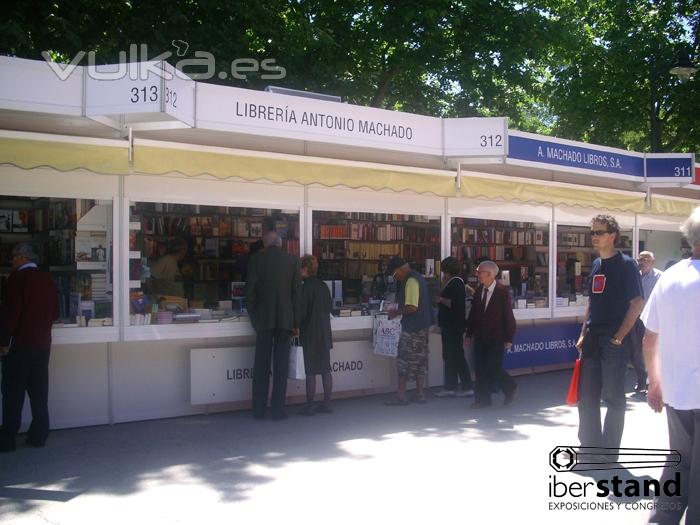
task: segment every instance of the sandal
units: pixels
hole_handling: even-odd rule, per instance
[[[411,398],[411,402],[415,403],[422,404],[426,403],[426,398],[424,394],[419,394],[421,395],[415,395]]]
[[[409,404],[409,400],[401,399],[397,397],[392,397],[391,399],[387,400],[384,404],[388,406],[404,406]]]

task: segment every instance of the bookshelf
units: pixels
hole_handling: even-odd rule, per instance
[[[512,290],[514,308],[548,308],[549,270],[549,225],[545,223],[537,223],[454,217],[451,222],[451,254],[461,262],[463,274],[467,283],[474,287],[478,286],[478,279],[475,272],[479,262],[487,259],[496,262],[501,270],[500,281]]]
[[[344,303],[364,303],[377,294],[373,280],[376,275],[382,273],[388,259],[396,255],[403,257],[414,269],[430,277],[439,276],[440,252],[440,219],[416,215],[358,212],[343,212],[314,210],[312,218],[313,253],[319,260],[319,279],[342,281]]]
[[[279,233],[283,242],[283,249],[295,255],[299,256],[299,215],[280,210],[165,203],[132,202],[130,206],[129,231],[129,285],[132,302],[131,314],[135,314],[134,301],[139,297],[150,297],[146,302],[157,301],[157,291],[153,287],[151,269],[154,263],[167,254],[174,241],[180,240],[187,244],[187,253],[178,265],[182,280],[182,294],[188,301],[190,308],[202,308],[206,306],[215,306],[221,301],[232,299],[232,283],[245,282],[251,249],[261,244],[265,224]]]
[[[590,274],[592,262],[599,256],[591,243],[590,226],[557,225],[556,264],[556,307],[579,306],[588,306],[588,278]],[[628,230],[621,230],[617,248],[627,255],[632,256],[632,232]]]
[[[86,199],[74,199],[43,197],[14,197],[0,196],[0,255],[3,264],[0,268],[0,289],[11,269],[8,264],[13,246],[20,242],[31,242],[38,254],[41,268],[50,272],[59,292],[59,317],[62,325],[81,326],[101,326],[112,324],[112,289],[111,266],[112,212],[111,200],[104,202]]]

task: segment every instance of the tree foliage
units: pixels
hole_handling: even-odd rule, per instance
[[[669,73],[681,53],[691,51],[700,59],[700,1],[614,0],[576,1],[567,11],[568,16],[581,22],[576,26],[575,45],[568,47],[552,68],[552,87],[548,97],[549,106],[557,119],[552,131],[557,135],[643,151],[700,151],[700,78],[683,83]]]
[[[35,0],[7,5],[0,26],[0,53],[39,60],[41,51],[48,50],[58,60],[69,62],[78,51],[94,51],[98,63],[115,63],[130,44],[147,44],[150,57],[168,51],[174,52],[174,39],[190,44],[185,58],[193,58],[196,50],[214,54],[217,71],[230,71],[231,62],[238,58],[273,59],[286,70],[286,78],[271,83],[293,88],[336,94],[353,103],[439,116],[508,116],[513,128],[641,150],[700,150],[700,135],[697,124],[700,78],[681,84],[667,73],[682,44],[699,53],[700,0],[543,0],[527,1],[499,0],[343,0],[242,0],[62,1]],[[272,82],[260,77],[265,71],[248,73],[246,79],[216,77],[208,81],[259,89]]]

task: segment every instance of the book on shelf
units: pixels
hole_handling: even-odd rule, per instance
[[[217,238],[206,238],[204,245],[204,253],[207,257],[218,258],[219,256],[219,244]]]
[[[262,223],[260,222],[253,222],[251,223],[250,224],[250,236],[253,237],[262,237]]]
[[[224,237],[233,236],[233,221],[231,217],[225,216],[220,216],[218,222],[216,229],[218,235]]]
[[[12,226],[13,212],[12,210],[8,210],[2,209],[4,210],[0,210],[0,233],[5,232],[12,232]]]
[[[75,226],[76,222],[76,205],[75,200],[54,200],[52,199],[48,207],[48,225],[50,229],[57,229]]]
[[[102,262],[106,261],[106,252],[107,240],[105,232],[100,232],[78,231],[75,236],[75,262],[95,261]]]
[[[500,282],[505,286],[509,287],[511,283],[510,278],[510,271],[508,270],[502,270],[501,273]]]
[[[151,325],[151,316],[150,312],[145,314],[130,314],[130,324],[139,326],[144,325]],[[157,323],[160,324],[170,324],[168,323]]]
[[[430,258],[425,260],[425,268],[424,275],[428,277],[434,277],[435,275],[435,259]]]
[[[29,222],[30,212],[27,210],[14,210],[12,220],[12,231],[18,233],[29,233]]]
[[[64,229],[50,231],[49,240],[49,260],[51,265],[65,265],[73,263],[75,260],[74,256],[75,250],[75,237],[73,231]]]
[[[244,220],[238,219],[233,220],[233,232],[234,236],[239,237],[249,237],[250,235],[249,227],[248,223]]]
[[[287,239],[286,242],[286,246],[287,252],[293,255],[300,255],[300,242],[299,240]]]

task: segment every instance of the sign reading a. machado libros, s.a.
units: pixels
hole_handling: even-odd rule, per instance
[[[514,339],[512,348],[506,352],[504,359],[504,369],[515,369],[569,363],[573,363],[577,357],[578,353],[575,344],[581,331],[581,325],[576,323],[568,323],[564,324],[557,324],[518,328]]]

